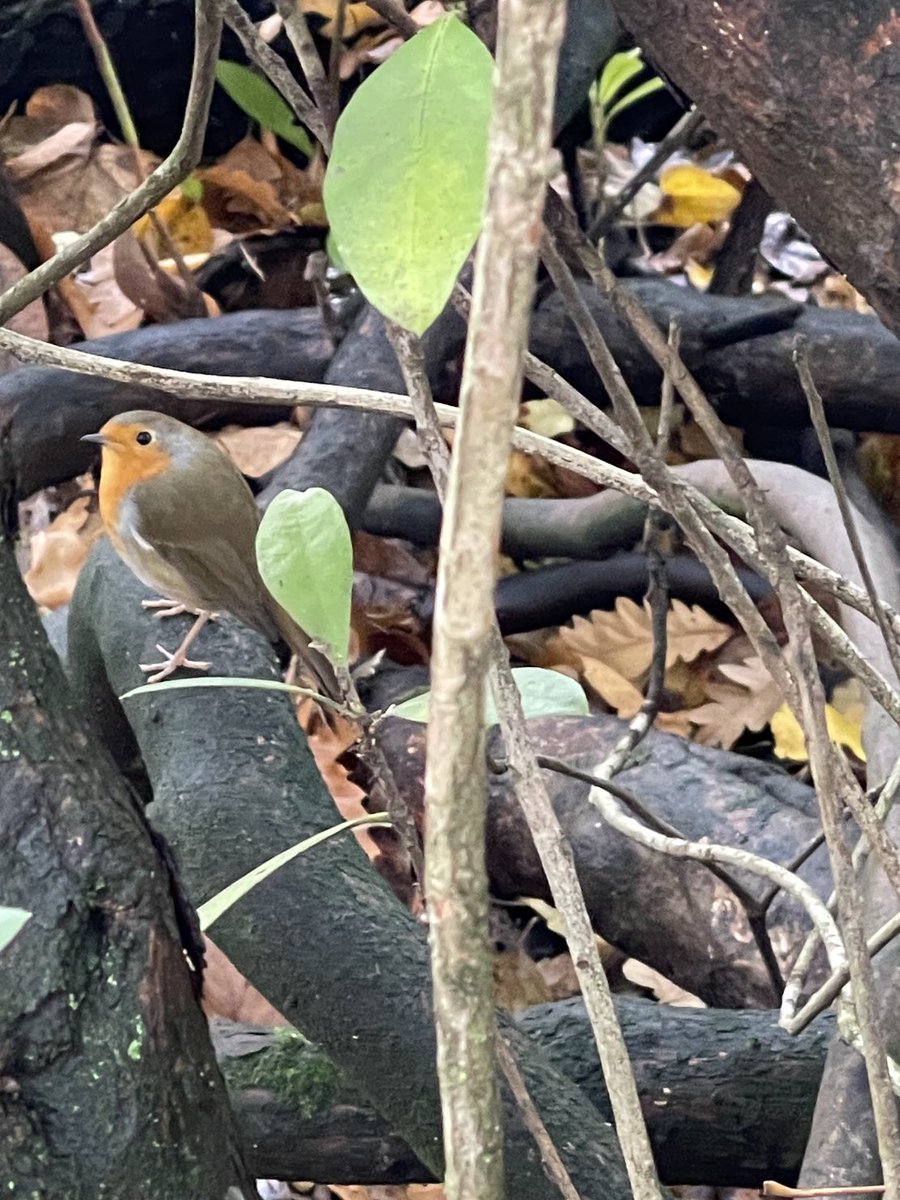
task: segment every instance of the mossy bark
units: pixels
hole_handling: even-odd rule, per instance
[[[173,902],[172,883],[135,798],[84,723],[20,579],[10,541],[0,540],[0,856],[4,865],[3,900],[34,914],[2,956],[0,999],[0,1174],[6,1195],[45,1199],[94,1200],[99,1196],[132,1200],[220,1199],[240,1173],[226,1095],[184,954]]]

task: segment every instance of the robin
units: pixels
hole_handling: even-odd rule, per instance
[[[174,653],[157,646],[165,661],[140,665],[152,684],[161,681],[181,667],[206,671],[210,663],[191,660],[187,652],[208,620],[220,609],[229,612],[273,642],[283,640],[315,678],[319,690],[335,699],[340,699],[334,671],[324,654],[311,648],[309,639],[265,588],[256,563],[255,542],[260,513],[246,481],[226,454],[202,433],[168,415],[147,411],[129,411],[110,420],[97,432],[80,439],[102,445],[99,503],[102,520],[115,550],[141,581],[168,599],[143,602],[146,608],[161,608],[160,617],[190,611],[198,618]]]

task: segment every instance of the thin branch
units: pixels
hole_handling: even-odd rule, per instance
[[[794,347],[793,359],[801,385],[809,407],[811,422],[816,433],[847,536],[863,583],[873,605],[873,610],[895,673],[900,680],[900,651],[895,633],[891,628],[886,616],[877,603],[877,590],[860,539],[855,516],[847,494],[832,442],[822,399],[811,373],[807,344],[801,340]]]
[[[496,1042],[497,1059],[509,1087],[517,1103],[526,1127],[532,1135],[540,1153],[542,1163],[548,1176],[566,1200],[582,1200],[552,1140],[528,1091],[527,1086],[516,1061],[504,1038],[500,1034]]]
[[[843,967],[846,961],[842,940],[833,919],[826,906],[810,886],[784,866],[740,848],[713,843],[692,841],[675,832],[675,836],[659,831],[660,820],[653,816],[631,792],[605,774],[608,768],[604,763],[599,770],[591,773],[579,771],[577,777],[586,779],[592,786],[591,800],[600,810],[605,820],[619,832],[647,848],[673,857],[690,859],[702,863],[710,868],[733,867],[775,882],[803,907],[824,942],[832,969],[836,971]],[[539,756],[539,763],[566,774],[575,774],[574,770],[560,760]],[[650,822],[644,825],[625,814],[614,801],[613,797],[624,802],[644,819],[650,815]],[[746,896],[752,905],[753,900],[742,886],[732,879],[729,872],[722,880],[741,897]]]
[[[413,418],[412,405],[406,396],[366,389],[252,377],[207,375],[118,360],[46,343],[0,326],[0,345],[22,362],[51,366],[118,382],[162,388],[172,395],[187,399],[266,406],[339,407]],[[517,427],[513,433],[513,446],[527,454],[537,456],[640,503],[654,505],[675,516],[674,509],[642,477],[565,444]],[[896,723],[900,724],[900,697],[882,676],[869,665],[828,613],[809,597],[809,612],[815,628],[840,660],[846,662]],[[698,488],[679,478],[679,468],[670,468],[668,482],[697,510],[706,526],[751,565],[763,564],[751,530],[744,521],[723,511]],[[799,579],[819,587],[839,602],[873,620],[873,606],[864,589],[804,553],[789,546],[788,554]],[[619,428],[595,408],[597,421],[605,419],[601,436],[627,453],[630,444]],[[458,410],[454,406],[438,404],[434,406],[442,427],[451,428],[457,424]],[[900,638],[900,616],[890,605],[878,602]],[[559,392],[556,399],[572,395],[590,404],[573,388]]]
[[[121,201],[89,230],[0,295],[0,325],[4,324],[14,315],[102,248],[109,244],[188,176],[200,158],[213,88],[221,29],[221,14],[218,3],[195,0],[195,44],[191,81],[181,133],[171,153],[135,191]]]
[[[304,90],[291,73],[283,59],[265,41],[252,21],[237,0],[221,0],[224,20],[237,36],[247,56],[264,74],[280,93],[302,123],[308,127],[328,153],[331,147],[331,132],[324,113]],[[290,7],[297,11],[297,6],[292,2]]]
[[[400,35],[406,39],[413,37],[421,29],[406,10],[400,0],[370,0],[370,7],[382,16]]]
[[[802,1009],[795,1015],[791,1015],[788,1020],[780,1022],[787,1032],[795,1035],[801,1032],[822,1012],[829,1008],[844,987],[850,980],[850,973],[846,966],[833,974],[809,999]],[[867,941],[868,952],[873,958],[900,934],[900,912],[883,924]]]
[[[327,76],[304,14],[297,0],[275,0],[275,7],[283,21],[286,34],[294,50],[319,113],[327,131],[333,131],[337,115],[333,108],[333,97],[328,84]],[[322,142],[327,152],[330,148],[330,142]]]
[[[651,180],[658,170],[674,152],[686,143],[703,122],[703,114],[696,109],[685,114],[659,144],[653,154],[605,207],[590,227],[588,235],[591,241],[596,244],[610,232],[619,216],[644,185]]]
[[[853,982],[854,1020],[850,1027],[850,1010],[844,1006],[842,1032],[860,1043],[868,1074],[880,1156],[890,1193],[900,1191],[900,1124],[891,1083],[872,970],[864,936],[862,898],[842,829],[842,808],[846,804],[870,840],[883,869],[900,895],[900,858],[858,788],[843,757],[830,741],[825,720],[825,699],[814,652],[805,601],[792,569],[786,540],[748,466],[698,384],[634,296],[625,293],[586,240],[578,239],[577,247],[582,264],[660,367],[670,371],[685,403],[723,461],[741,495],[771,582],[778,595],[789,640],[786,654],[762,644],[763,659],[780,685],[785,674],[787,686],[782,689],[804,729],[830,857],[839,911]],[[573,227],[558,204],[549,203],[556,229],[568,231]],[[615,409],[621,424],[636,437],[640,433],[625,405]],[[643,456],[636,460],[642,471],[652,464]],[[648,477],[659,488],[662,483],[655,472]],[[744,626],[756,644],[756,630]]]

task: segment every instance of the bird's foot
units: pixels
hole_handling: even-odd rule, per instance
[[[186,648],[181,646],[174,652],[170,652],[158,643],[156,648],[164,657],[164,661],[150,664],[139,664],[142,672],[156,672],[149,676],[147,682],[151,684],[160,682],[170,676],[180,668],[202,671],[207,671],[210,666],[210,662],[192,660],[187,657]]]
[[[163,619],[189,613],[195,616],[199,616],[203,610],[192,608],[172,599],[166,598],[151,599],[141,601],[144,610],[160,610],[155,613],[156,619]],[[208,613],[208,619],[214,621],[218,618],[218,613]]]
[[[153,609],[160,610],[154,614],[157,619],[162,619],[175,616],[180,615],[190,610],[184,605],[172,599],[166,598],[152,599],[154,600],[146,599],[141,602],[143,609],[148,610]]]

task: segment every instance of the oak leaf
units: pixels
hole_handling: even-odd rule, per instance
[[[704,744],[730,749],[745,730],[758,731],[766,726],[783,701],[780,690],[758,657],[750,657],[743,664],[722,663],[717,668],[727,681],[723,683],[710,681],[705,687],[710,701],[683,714],[699,727],[695,740]]]
[[[653,653],[653,642],[649,605],[641,607],[628,598],[618,597],[614,612],[593,611],[587,619],[575,617],[572,627],[560,629],[559,640],[566,651],[580,655],[584,659],[597,659],[629,680],[636,681],[649,669]],[[712,651],[723,645],[733,634],[732,628],[716,620],[698,606],[690,606],[673,599],[667,617],[666,667],[672,667],[677,661],[691,662],[705,651]]]

